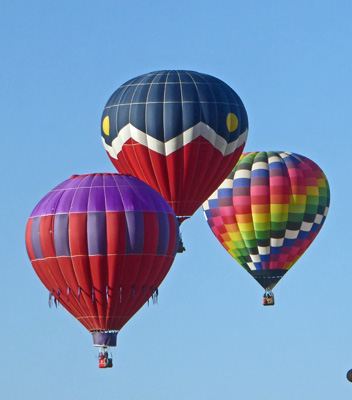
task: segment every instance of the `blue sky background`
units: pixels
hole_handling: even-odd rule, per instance
[[[0,365],[0,390],[2,399],[59,399],[180,400],[209,399],[313,400],[352,399],[352,384],[346,380],[346,373],[352,366],[351,266],[350,261],[351,137],[352,5],[350,1],[209,1],[38,1],[3,0],[0,5],[1,86],[0,107],[2,131],[1,162],[2,193],[0,302],[2,357]],[[107,99],[124,82],[138,75],[161,69],[189,69],[214,75],[229,84],[241,97],[247,109],[250,128],[246,151],[279,150],[296,152],[312,159],[325,171],[331,185],[331,207],[327,220],[315,242],[275,289],[277,305],[268,309],[261,305],[262,289],[225,251],[213,236],[200,209],[182,228],[187,252],[176,257],[173,267],[160,288],[159,305],[141,309],[119,334],[119,344],[114,353],[115,367],[110,370],[99,370],[90,334],[62,308],[48,309],[48,294],[31,267],[24,245],[24,230],[29,214],[40,199],[56,185],[74,174],[115,171],[100,141],[100,118]]]

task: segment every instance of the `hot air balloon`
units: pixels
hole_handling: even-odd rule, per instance
[[[351,382],[352,382],[352,369],[348,371],[346,375],[347,380]]]
[[[166,201],[155,191],[142,181],[130,176],[115,174],[102,174],[98,173],[71,177],[52,190],[40,201],[31,214],[26,227],[26,244],[29,257],[36,273],[49,292],[50,299],[66,308],[93,336],[93,344],[104,349],[116,346],[117,334],[133,315],[151,298],[155,301],[158,294],[158,288],[172,265],[178,245],[178,224],[173,211]],[[111,361],[102,359],[100,363],[101,368],[111,366]]]
[[[247,138],[248,128],[247,114],[241,99],[227,84],[212,76],[192,71],[175,70],[153,72],[139,76],[127,82],[112,94],[105,107],[102,117],[102,140],[111,161],[119,172],[129,174],[143,180],[160,193],[170,204],[180,223],[191,216],[230,173],[241,155]]]
[[[253,276],[265,290],[263,305],[274,305],[272,289],[308,248],[319,232],[327,216],[330,200],[329,184],[322,170],[310,159],[294,153],[269,151],[245,153],[227,178],[203,205],[204,214],[212,231],[221,244],[238,263]]]

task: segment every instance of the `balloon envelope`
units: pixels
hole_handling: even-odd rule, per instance
[[[102,135],[103,143],[111,161],[119,172],[132,175],[146,182],[161,194],[169,203],[180,221],[192,215],[229,174],[241,155],[247,138],[248,122],[246,111],[240,98],[227,84],[212,76],[191,71],[159,71],[139,76],[125,83],[111,96],[106,105],[102,117]]]
[[[348,381],[352,382],[352,369],[348,371],[346,376],[348,380]]]
[[[310,245],[320,230],[327,216],[330,200],[329,184],[322,170],[312,161],[300,155],[286,152],[253,152],[244,154],[230,175],[203,205],[205,216],[210,227],[215,236],[232,257],[245,269],[266,289],[272,289],[276,284],[294,264]]]
[[[158,288],[172,265],[178,244],[178,224],[172,209],[162,197],[145,183],[133,177],[115,174],[89,174],[91,175],[74,176],[60,184],[46,195],[33,210],[27,224],[26,233],[26,243],[28,254],[35,272],[53,297],[61,304],[90,331],[119,331],[149,298],[157,293]]]

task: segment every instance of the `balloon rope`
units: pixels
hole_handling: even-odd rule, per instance
[[[52,297],[53,295],[54,290],[52,289],[49,293],[49,301],[48,299],[49,308],[51,308],[53,303]]]

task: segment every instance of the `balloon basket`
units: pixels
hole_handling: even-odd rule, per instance
[[[179,240],[179,244],[178,248],[177,253],[183,253],[185,250],[186,252],[186,250],[183,243],[181,236]]]
[[[275,303],[274,299],[274,295],[271,290],[265,290],[265,292],[263,296],[263,305],[266,306],[273,306]]]
[[[110,357],[107,362],[104,359],[100,360],[99,361],[99,368],[112,368],[113,366],[112,360]]]

